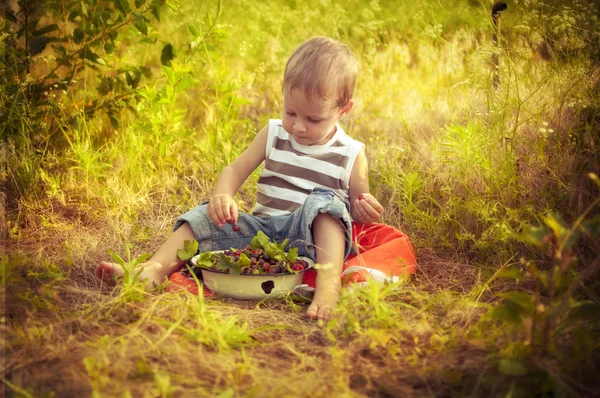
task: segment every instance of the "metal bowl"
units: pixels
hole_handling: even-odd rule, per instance
[[[293,289],[302,284],[302,273],[314,266],[314,262],[310,258],[304,257],[298,257],[308,263],[308,267],[296,274],[283,273],[275,274],[246,274],[234,275],[217,270],[201,268],[202,277],[204,285],[216,295],[227,297],[240,300],[260,300],[270,298],[280,298],[284,296]],[[195,266],[200,255],[197,255],[190,259],[191,264]]]

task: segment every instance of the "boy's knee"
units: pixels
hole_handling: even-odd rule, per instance
[[[316,228],[328,228],[330,233],[336,233],[345,234],[345,227],[341,220],[328,213],[318,213],[313,222],[313,230]]]

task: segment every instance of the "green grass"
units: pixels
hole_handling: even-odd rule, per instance
[[[482,2],[348,2],[279,0],[272,2],[194,2],[171,2],[163,8],[162,23],[149,22],[147,39],[134,27],[123,28],[114,53],[106,58],[108,73],[87,68],[67,94],[57,94],[56,109],[44,117],[21,103],[0,103],[14,117],[2,130],[12,132],[3,142],[0,178],[6,225],[1,225],[0,290],[4,304],[0,326],[7,356],[1,370],[7,396],[159,396],[263,397],[268,396],[510,396],[552,395],[589,396],[597,389],[598,355],[598,238],[598,185],[588,174],[599,170],[598,25],[590,4],[582,2],[510,2],[500,21],[499,49],[491,42],[490,4]],[[175,217],[208,198],[220,171],[244,149],[268,119],[280,116],[282,75],[286,59],[300,42],[315,34],[331,35],[348,43],[362,63],[353,112],[342,122],[349,134],[367,144],[371,190],[385,207],[384,222],[406,231],[415,247],[420,268],[412,278],[387,286],[367,285],[345,290],[333,320],[325,325],[304,318],[307,303],[287,299],[260,303],[201,297],[147,288],[131,279],[113,289],[101,286],[92,273],[97,262],[110,259],[109,248],[129,263],[156,249],[170,233]],[[102,113],[87,117],[85,103],[109,98],[96,92],[97,79],[138,63],[148,66],[152,78],[142,78],[131,112],[124,109],[112,114],[118,125]],[[236,196],[242,210],[252,210],[258,174],[254,173]],[[492,89],[491,55],[498,51],[500,59],[500,87]],[[160,65],[161,49],[169,41],[176,53],[171,67]],[[561,302],[569,304],[563,317],[552,315]],[[45,61],[38,55],[31,65],[44,73]],[[566,238],[576,231],[576,244]]]

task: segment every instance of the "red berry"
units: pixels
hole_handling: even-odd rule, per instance
[[[232,228],[232,229],[234,232],[238,232],[240,229],[239,225],[235,224],[234,224]]]

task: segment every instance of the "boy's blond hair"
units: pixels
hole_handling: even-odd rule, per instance
[[[315,36],[304,42],[297,48],[288,61],[285,68],[283,90],[300,89],[304,91],[309,101],[317,95],[324,99],[334,99],[339,107],[345,106],[353,97],[358,71],[358,62],[348,46],[331,38],[320,36]]]

